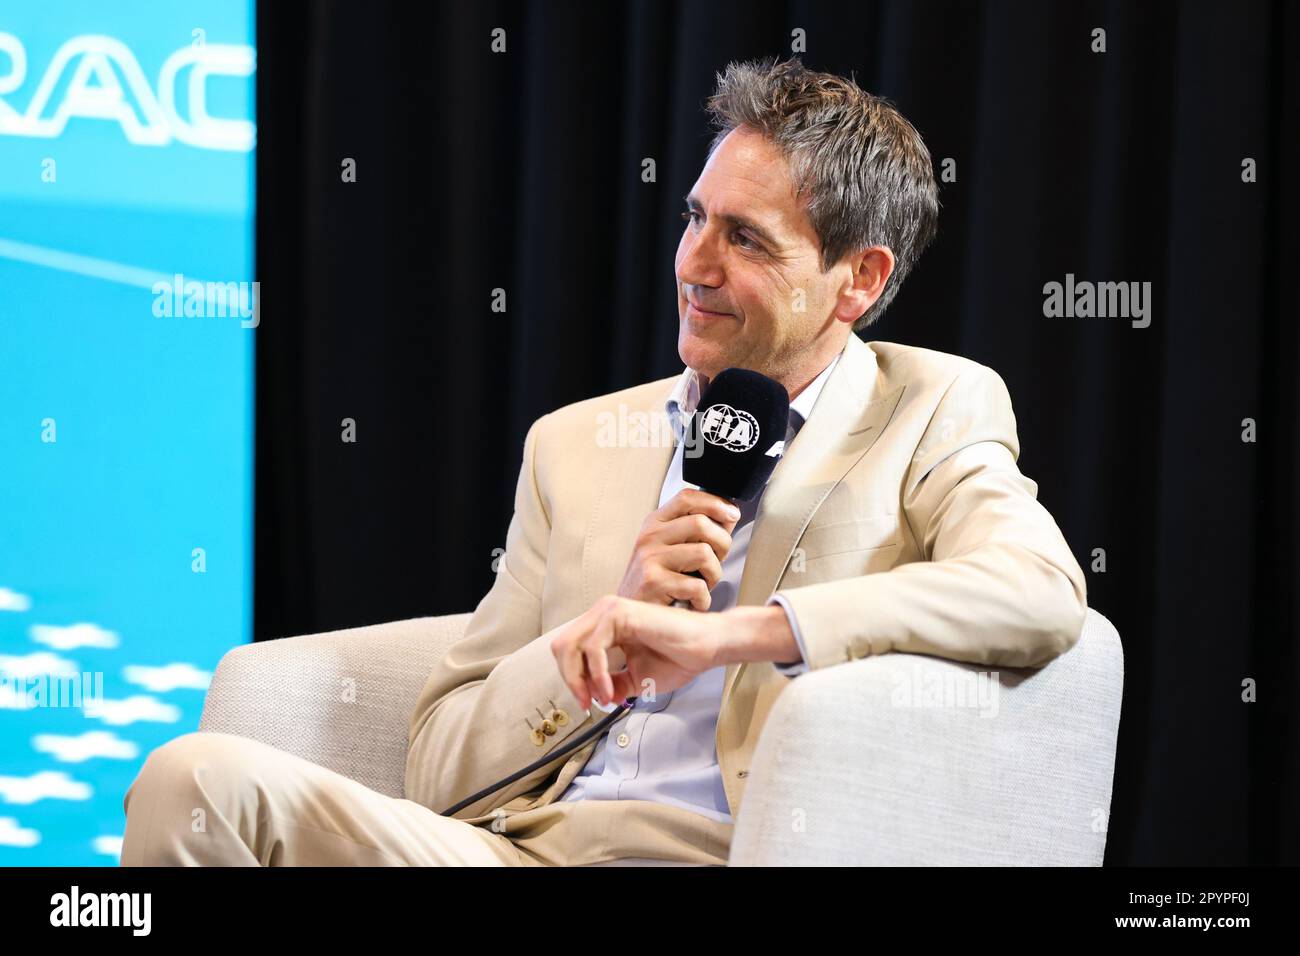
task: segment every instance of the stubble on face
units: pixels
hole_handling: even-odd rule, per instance
[[[675,261],[679,315],[679,356],[707,380],[728,366],[753,369],[784,383],[792,392],[806,385],[842,347],[848,328],[832,316],[834,271],[825,275],[820,268],[820,242],[795,191],[786,159],[760,134],[739,128],[727,135],[707,162],[689,196],[699,204],[694,221],[686,223]],[[751,230],[726,220],[727,215],[750,222],[768,234],[761,237]],[[698,315],[690,304],[727,313],[723,315]]]

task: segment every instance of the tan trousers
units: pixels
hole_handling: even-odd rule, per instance
[[[421,866],[452,865],[493,866],[664,864],[725,865],[733,827],[682,809],[644,801],[587,800],[549,804],[478,824],[445,817],[414,801],[386,796],[342,775],[256,740],[222,733],[190,733],[154,749],[125,795],[126,825],[121,856],[122,866],[212,865],[217,866]]]

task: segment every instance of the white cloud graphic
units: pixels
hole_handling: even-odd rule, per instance
[[[179,708],[147,695],[135,695],[126,699],[114,700],[106,699],[86,700],[83,711],[86,717],[97,719],[114,726],[121,726],[141,721],[172,723],[179,721],[181,713]]]
[[[14,655],[0,655],[0,674],[13,680],[24,680],[34,677],[66,678],[78,676],[78,669],[72,661],[49,652],[42,651],[20,656]]]
[[[36,704],[31,695],[9,683],[0,683],[0,710],[26,710],[34,708]]]
[[[6,803],[23,804],[30,804],[42,799],[62,799],[82,801],[90,799],[93,789],[90,785],[73,779],[62,771],[43,771],[28,777],[0,776],[0,796]]]
[[[119,644],[119,637],[115,632],[109,631],[91,623],[84,622],[66,626],[33,625],[29,632],[32,639],[38,643],[46,644],[58,650],[69,650],[82,647],[101,648],[116,648]]]
[[[7,588],[0,587],[0,611],[26,612],[32,606],[30,597]]]
[[[123,675],[127,682],[140,685],[153,692],[158,693],[179,689],[205,690],[210,684],[212,677],[211,672],[201,670],[189,663],[173,663],[165,666],[156,667],[141,665],[129,665],[123,668]]]
[[[95,838],[92,844],[96,853],[112,856],[120,860],[123,841],[123,835],[104,835]]]
[[[132,759],[138,756],[139,748],[134,742],[124,739],[109,731],[92,731],[76,736],[66,736],[50,734],[36,734],[31,741],[36,752],[52,754],[56,760],[67,763],[79,763],[93,758]]]
[[[0,817],[0,846],[29,847],[36,845],[40,840],[40,834],[36,829],[22,828],[15,817]]]

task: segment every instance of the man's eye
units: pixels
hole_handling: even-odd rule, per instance
[[[761,248],[758,243],[739,230],[735,230],[732,234],[733,238],[744,248],[756,251]],[[694,224],[696,216],[700,215],[698,212],[691,210],[681,212],[681,218],[688,223]]]

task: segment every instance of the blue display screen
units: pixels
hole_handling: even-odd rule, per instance
[[[123,795],[151,749],[196,728],[210,674],[224,652],[252,637],[252,365],[259,312],[253,268],[255,52],[253,2],[99,3],[44,0],[0,9],[0,865],[117,865],[124,823]]]

